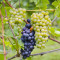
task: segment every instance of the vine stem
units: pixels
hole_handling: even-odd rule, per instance
[[[51,25],[57,18],[57,16],[54,16],[56,17],[52,20]]]
[[[27,24],[29,24],[26,20],[22,20]]]
[[[49,53],[51,53],[56,51],[60,51],[60,49],[57,49],[53,50],[40,53],[34,54],[29,55],[31,56],[42,55]]]
[[[55,11],[55,9],[46,9],[46,11]],[[25,10],[28,11],[44,11],[40,9],[41,10]]]
[[[25,20],[23,21],[27,24],[30,24]],[[32,26],[30,29],[30,33],[33,29],[33,28]]]
[[[34,56],[41,55],[41,56],[45,54],[50,53],[57,51],[60,51],[60,47],[59,49],[56,49],[44,52],[33,54],[29,55],[32,56]],[[14,56],[8,59],[9,60],[13,59],[19,56],[15,55]],[[20,54],[21,54],[21,53],[20,52]]]
[[[13,8],[11,5],[8,1],[9,0],[5,0],[8,5],[12,8]]]
[[[20,0],[19,1],[19,8],[20,6]]]
[[[48,37],[49,39],[60,44],[60,41],[56,40],[53,38]]]
[[[4,26],[3,21],[3,17],[1,13],[1,9],[0,11],[0,13],[2,24],[2,39],[3,43],[4,53],[4,60],[6,60],[6,52],[5,48],[4,37]]]

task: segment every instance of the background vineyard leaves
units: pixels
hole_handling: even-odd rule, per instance
[[[59,18],[55,21],[54,21],[51,27],[50,31],[51,33],[50,32],[51,37],[52,37],[60,41],[60,0],[55,0],[57,1],[53,0],[54,1],[50,0],[20,0],[20,6],[21,8],[25,8],[26,10],[40,10],[38,9],[46,10],[47,8],[51,9],[51,8],[56,10],[53,12],[49,11],[49,14],[52,21],[54,17],[56,16]],[[7,56],[7,58],[9,58],[16,54],[16,52],[15,48],[17,47],[14,41],[16,39],[14,39],[11,31],[8,24],[7,25],[5,20],[2,22],[4,22],[4,26],[5,32],[4,36],[5,40],[6,49],[8,53]],[[52,41],[48,40],[47,45],[46,43],[47,47],[46,48],[41,50],[36,48],[36,46],[33,52],[32,53],[32,54],[41,52],[50,50],[58,48],[60,48],[59,44],[56,43]],[[37,60],[38,58],[42,60],[46,59],[44,60],[46,60],[50,58],[50,60],[54,59],[55,60],[57,58],[55,57],[56,55],[58,60],[60,60],[60,56],[59,58],[60,54],[58,53],[53,53],[55,54],[52,53],[50,54],[48,54],[49,58],[47,58],[47,55],[41,56],[35,56],[37,57],[33,56],[35,57],[30,57],[26,60],[30,60],[28,59],[33,60]],[[6,8],[8,18],[10,13],[9,10],[12,9],[5,1],[6,0],[0,0],[0,8],[3,16],[5,17],[6,16],[5,11]],[[9,3],[15,8],[19,8],[19,0],[8,0]],[[3,52],[3,47],[4,46],[0,45],[0,51],[1,55],[0,53],[0,59],[3,60],[4,55],[1,53],[1,49]],[[21,41],[19,37],[18,39],[19,49],[21,49],[21,45],[23,48],[23,43]],[[14,29],[13,30],[16,37],[18,32],[18,31],[16,26],[16,24]],[[32,13],[35,11],[32,12],[30,11],[28,12],[27,13],[27,19],[29,17],[30,18]],[[0,19],[0,36],[2,35],[2,31],[1,28],[2,30],[1,21],[1,17]],[[8,42],[8,37],[9,39],[10,37],[12,44],[13,42],[14,48],[10,42],[9,40]],[[5,3],[5,7],[3,6],[2,1]],[[2,39],[0,37],[0,43],[2,43]],[[21,57],[17,58],[15,58],[19,60],[20,58]],[[36,12],[40,13],[38,11]],[[25,26],[23,25],[22,25],[23,27]],[[52,46],[53,44],[53,48]],[[15,60],[14,58],[13,60]]]

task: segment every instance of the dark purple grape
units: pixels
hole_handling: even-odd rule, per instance
[[[33,41],[34,40],[29,41],[32,43]]]
[[[25,42],[24,38],[21,38],[22,42]]]
[[[26,55],[29,53],[26,51],[25,54]]]
[[[25,55],[24,51],[22,54],[23,55]]]
[[[31,44],[32,43],[28,43],[29,47]]]
[[[29,37],[29,34],[26,34],[26,37]]]
[[[27,40],[29,39],[26,37],[24,37],[25,42]]]
[[[29,55],[31,52],[32,51],[29,51]]]
[[[21,52],[23,52],[23,49],[21,49]]]
[[[25,31],[22,32],[25,33]]]
[[[33,36],[33,33],[30,33],[29,36]]]
[[[31,40],[31,37],[28,37],[28,40]]]
[[[21,38],[21,40],[24,40],[24,38]]]
[[[33,41],[32,45],[34,46],[35,45]]]
[[[25,60],[27,56],[23,56],[23,57]]]
[[[31,28],[31,24],[26,24],[26,27],[30,29]]]
[[[26,27],[24,27],[23,30],[24,32],[26,29]]]
[[[36,37],[32,36],[32,40],[34,40],[34,38]]]
[[[29,19],[27,19],[27,22],[30,23],[32,21]]]
[[[23,34],[23,32],[20,33]]]
[[[28,30],[24,31],[28,34],[30,33],[30,30]]]
[[[27,46],[24,46],[24,49],[27,50]]]
[[[34,30],[31,32],[30,33],[31,24],[26,24],[25,27],[24,27],[22,32],[20,33],[22,34],[21,39],[24,44],[24,49],[21,48],[21,53],[24,59],[25,59],[30,56],[30,55],[34,48],[34,45],[36,45],[35,36],[34,38],[35,31]],[[30,23],[30,21],[31,20],[27,19],[27,22]]]
[[[27,46],[28,44],[29,43],[25,42],[24,45]]]
[[[27,51],[29,51],[28,47],[26,50]]]
[[[29,55],[28,53],[27,57],[31,56]]]
[[[26,33],[23,33],[23,37],[27,36],[26,35]]]
[[[35,47],[31,46],[30,45],[30,49],[33,49]]]

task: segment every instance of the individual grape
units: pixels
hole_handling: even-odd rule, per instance
[[[31,24],[26,24],[26,27],[30,29],[31,28]]]
[[[31,26],[30,21],[28,18],[27,21],[29,24],[26,24],[24,28],[21,30],[24,30],[20,33],[22,33],[21,39],[24,44],[24,49],[21,49],[21,53],[24,59],[25,59],[30,56],[30,55],[33,50],[35,45],[36,45],[35,37],[34,34],[35,36],[35,31],[34,30],[30,31]]]
[[[30,19],[27,19],[27,22],[30,23],[31,22]]]
[[[34,40],[35,37],[33,35],[31,39]]]
[[[35,33],[36,46],[39,48],[44,48],[45,46],[46,41],[47,43],[48,38],[47,38],[49,34],[48,31],[49,33],[49,28],[51,25],[51,21],[48,14],[50,13],[42,11],[41,13],[33,13],[31,16],[31,23],[35,32]],[[31,42],[33,42],[32,40]],[[33,38],[32,39],[33,41]]]
[[[23,30],[24,32],[26,29],[26,27],[24,27]]]
[[[32,37],[33,35],[33,33],[31,33],[28,35]]]
[[[28,40],[31,40],[33,38],[29,37],[28,36]]]

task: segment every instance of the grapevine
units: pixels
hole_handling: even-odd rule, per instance
[[[19,1],[17,0],[16,1],[14,0],[13,2],[12,0],[2,0],[0,1],[0,52],[2,51],[2,53],[0,53],[1,56],[0,57],[1,60],[6,60],[7,59],[7,60],[10,60],[14,58],[19,57],[19,58],[17,58],[17,60],[19,59],[20,60],[21,59],[22,60],[23,59],[23,60],[26,59],[26,60],[31,60],[32,59],[35,60],[35,57],[34,56],[37,56],[37,58],[40,58],[39,60],[41,59],[40,57],[37,56],[37,55],[40,55],[43,56],[44,54],[47,54],[47,53],[52,53],[52,52],[60,51],[60,49],[54,49],[55,50],[45,51],[45,49],[47,50],[49,50],[49,48],[52,49],[49,46],[50,43],[55,44],[54,46],[55,46],[55,48],[59,47],[59,45],[58,46],[56,46],[57,44],[56,43],[60,44],[60,41],[56,40],[56,39],[59,39],[59,36],[60,36],[59,32],[60,33],[60,30],[59,27],[60,27],[60,21],[59,20],[60,18],[59,17],[60,17],[60,7],[59,6],[60,6],[60,1],[59,0],[57,0],[56,1],[55,0],[53,2],[49,0],[45,0],[43,1],[43,0],[34,0],[32,1],[32,0],[27,1],[27,0],[25,1],[25,0],[22,1],[22,0],[20,0]],[[16,55],[12,56],[12,57],[10,56],[10,53],[11,53],[12,49],[13,49],[14,52],[14,54],[16,53]],[[44,58],[42,58],[42,60],[44,60],[44,58],[48,60],[48,58],[46,56]],[[50,57],[51,59],[55,59],[55,57],[53,58],[53,57],[52,58]],[[53,43],[52,41],[56,42],[56,43]],[[1,46],[3,45],[3,50]],[[45,47],[46,47],[46,45],[48,45],[47,47],[47,49]],[[42,51],[45,51],[45,52],[42,52]],[[48,9],[46,9],[47,7]],[[50,40],[49,42],[48,40]],[[13,55],[13,53],[11,55]],[[51,9],[51,8],[53,8]],[[48,11],[50,11],[48,12]],[[27,17],[29,17],[27,18]],[[28,18],[30,18],[28,19]],[[12,33],[10,34],[10,33]],[[53,40],[51,41],[51,40]],[[1,44],[1,43],[3,43]],[[8,47],[10,47],[8,48]],[[54,54],[54,55],[56,55]],[[5,55],[3,56],[3,55]],[[55,17],[55,18],[54,18]],[[27,20],[26,19],[27,19]],[[47,43],[48,42],[48,43]],[[45,49],[44,49],[45,48]],[[9,56],[8,55],[9,55]],[[4,58],[3,58],[4,57]],[[10,57],[11,57],[11,58]],[[59,59],[59,58],[58,59]]]

